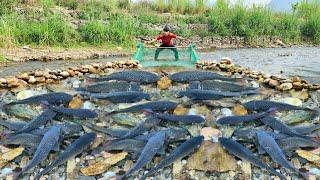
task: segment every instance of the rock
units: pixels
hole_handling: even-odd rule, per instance
[[[0,83],[2,84],[6,84],[7,82],[7,80],[3,78],[0,78]]]
[[[39,93],[34,92],[36,91],[30,90],[24,90],[20,91],[17,95],[17,100],[20,100],[28,98],[32,96],[34,96],[38,94]]]
[[[81,96],[79,95],[74,96],[73,98],[69,103],[69,108],[81,108],[83,106],[83,102]]]
[[[79,88],[80,87],[80,83],[82,83],[78,80],[74,80],[72,83],[72,87],[75,88]]]
[[[221,134],[220,130],[209,127],[205,127],[201,129],[200,133],[203,137],[204,135],[204,140],[212,140],[214,142],[218,142],[218,138],[222,136],[222,132]]]
[[[10,168],[4,168],[1,170],[1,174],[4,175],[4,176],[9,174],[13,172],[14,171]]]
[[[34,76],[30,76],[28,82],[32,84],[36,83],[36,78]]]
[[[223,57],[220,59],[220,63],[223,64],[230,64],[228,65],[232,64],[232,59],[229,57]]]
[[[241,169],[244,174],[246,180],[247,179],[252,179],[251,176],[252,178],[252,173],[251,164],[247,161],[242,161],[241,165]]]
[[[7,152],[3,153],[0,158],[0,169],[1,169],[10,161],[14,159],[21,154],[22,154],[22,153],[24,149],[23,147],[19,147],[17,148],[11,149]]]
[[[157,88],[161,89],[159,90],[163,90],[167,89],[172,86],[172,81],[166,76],[162,77],[157,83]]]
[[[297,76],[293,76],[295,77],[292,77],[292,81],[295,82],[301,82],[301,78]]]
[[[297,98],[304,101],[305,99],[306,101],[309,97],[309,95],[307,91],[290,91],[291,96],[295,98]]]
[[[286,98],[280,99],[277,101],[289,104],[296,106],[302,106],[302,101],[300,99],[292,97],[288,97]]]
[[[70,75],[67,71],[63,71],[59,74],[65,78],[70,76]]]
[[[276,80],[270,79],[269,83],[268,81],[269,86],[274,87],[278,86],[279,84],[280,83]]]
[[[259,88],[260,87],[259,83],[255,81],[252,81],[250,82],[253,88]],[[260,83],[260,78],[259,81]],[[261,83],[263,82],[262,80]]]
[[[231,110],[228,108],[223,108],[222,107],[221,112],[223,115],[224,116],[232,116],[233,115]]]
[[[201,131],[201,126],[196,124],[189,126],[186,127],[189,132],[191,135],[191,136],[196,137],[194,136],[199,136]]]
[[[317,176],[320,176],[320,169],[316,168],[312,168],[308,170],[310,171],[309,172]]]
[[[42,71],[35,71],[34,75],[35,77],[39,77],[44,76],[44,72]]]
[[[69,69],[69,70],[66,71],[70,74],[71,77],[75,76],[75,72],[74,71]]]
[[[18,87],[22,85],[18,82],[20,82],[18,78],[12,77],[7,79],[7,83],[9,88]]]
[[[279,39],[278,38],[275,42],[275,44],[279,45],[284,47],[286,45]]]
[[[173,113],[175,115],[183,115],[187,114],[188,110],[188,109],[184,107],[184,106],[179,104],[174,110]]]
[[[301,82],[293,82],[293,84],[292,84],[295,89],[302,89],[303,87],[301,86],[303,86]]]
[[[237,162],[234,157],[229,154],[223,149],[219,143],[213,143],[209,141],[204,141],[198,151],[197,151],[188,158],[187,167],[187,169],[192,170],[197,170],[211,172],[220,172],[233,171],[235,170],[237,166]]]
[[[15,106],[10,106],[5,108],[5,112],[10,115],[17,116],[15,117],[26,119],[31,119],[36,116],[38,115],[36,110],[35,112],[34,110],[29,108],[24,105],[13,105]]]
[[[90,101],[86,101],[83,103],[83,107],[81,108],[86,109],[95,109],[94,103],[93,105]]]
[[[73,180],[71,179],[76,179],[75,176],[75,171],[76,163],[74,158],[70,158],[67,162],[67,166],[66,170],[67,174],[67,179]]]
[[[282,117],[281,116],[281,120],[287,124],[295,124],[300,123],[306,121],[311,121],[314,117],[313,113],[305,111],[296,111],[298,112],[290,111],[292,112],[287,112],[289,113]]]
[[[179,175],[181,172],[183,168],[183,166],[181,160],[176,160],[173,164],[173,166],[172,171],[173,175]]]
[[[280,90],[285,91],[292,89],[293,87],[292,83],[284,83],[280,85]]]
[[[36,78],[36,82],[43,83],[47,82],[46,81],[45,77],[36,77],[35,80]]]
[[[27,80],[28,81],[29,80],[29,76],[28,73],[22,73],[22,74],[15,76],[20,79]]]
[[[312,152],[304,150],[296,150],[296,153],[301,157],[308,160],[309,161],[313,163],[317,166],[320,167],[320,156],[316,154],[315,154]]]
[[[105,180],[110,179],[111,179],[116,176],[116,173],[111,171],[107,171],[107,172],[103,174],[103,179],[107,179]]]
[[[237,104],[233,107],[233,111],[232,111],[234,115],[247,115],[248,113],[247,109],[243,106],[239,104]]]
[[[103,160],[90,165],[86,167],[80,169],[80,170],[83,174],[87,176],[91,176],[101,174],[105,172],[107,170],[113,165],[124,159],[127,155],[129,153],[125,152],[123,152],[116,154],[112,154],[112,156],[110,157],[108,157]]]

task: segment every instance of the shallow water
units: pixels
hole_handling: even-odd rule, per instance
[[[320,47],[295,47],[293,48],[263,48],[241,49],[225,49],[217,50],[213,52],[208,52],[200,53],[201,60],[218,60],[224,57],[230,57],[234,63],[242,66],[247,67],[253,70],[262,71],[269,74],[276,75],[280,75],[284,77],[288,77],[297,75],[303,78],[312,83],[320,83]]]
[[[320,83],[320,47],[295,47],[293,48],[262,48],[240,49],[223,49],[210,52],[205,52],[199,53],[201,60],[218,60],[224,57],[230,57],[234,63],[258,71],[262,71],[269,74],[276,75],[280,75],[284,77],[288,77],[298,75],[312,83]],[[16,75],[22,72],[34,71],[34,70],[47,68],[52,69],[65,69],[69,67],[75,67],[81,65],[93,63],[104,63],[109,61],[126,60],[131,57],[126,58],[119,58],[97,59],[80,60],[62,61],[40,62],[39,61],[18,63],[11,63],[0,68],[0,77]]]

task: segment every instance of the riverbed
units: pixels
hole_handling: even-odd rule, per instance
[[[234,63],[257,71],[262,71],[269,74],[275,75],[279,75],[284,77],[299,76],[311,83],[320,83],[320,63],[319,65],[320,57],[320,47],[295,47],[293,48],[255,48],[233,49],[224,49],[218,50],[211,52],[204,52],[199,54],[202,60],[218,60],[224,57],[230,57]]]

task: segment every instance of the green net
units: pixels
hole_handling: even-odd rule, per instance
[[[143,67],[148,67],[169,66],[181,66],[190,68],[194,68],[195,64],[199,59],[199,58],[195,50],[195,46],[191,44],[187,47],[176,47],[172,48],[172,47],[168,48],[154,47],[144,47],[143,43],[138,42],[137,47],[137,52],[134,54],[133,59],[139,62],[142,66]]]

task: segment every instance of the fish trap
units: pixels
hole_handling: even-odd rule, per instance
[[[171,67],[173,66],[191,68],[195,68],[195,65],[200,58],[199,57],[196,51],[196,46],[193,44],[191,44],[186,47],[145,47],[143,43],[139,42],[138,44],[137,42],[137,50],[133,57],[133,59],[139,63],[143,67]],[[159,56],[158,57],[156,61],[155,56],[157,51],[159,52]]]

